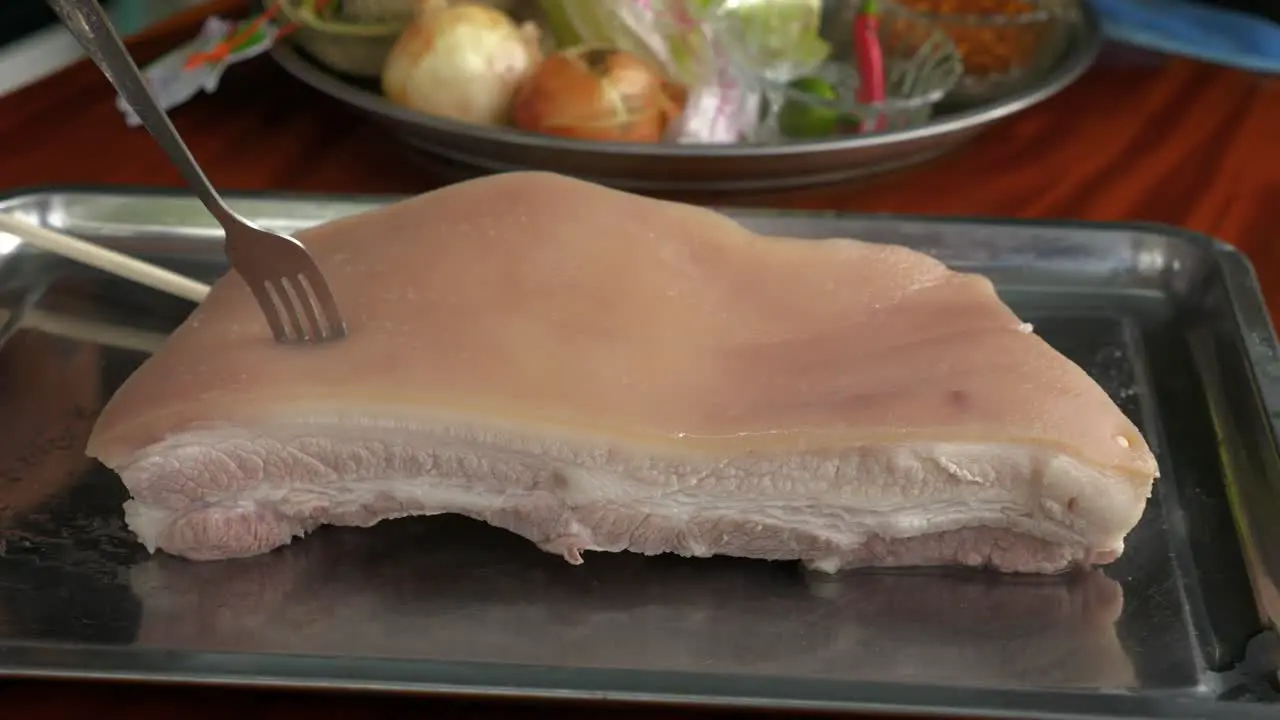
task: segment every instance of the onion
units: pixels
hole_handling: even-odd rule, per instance
[[[491,125],[505,123],[512,98],[521,81],[537,66],[541,59],[537,27],[530,23],[519,25],[507,14],[488,4],[477,2],[452,2],[448,0],[423,0],[416,16],[394,44],[383,66],[382,87],[384,94],[394,103],[432,115],[473,123]]]
[[[620,50],[581,47],[564,50],[550,55],[521,85],[512,103],[513,124],[520,129],[578,139],[605,141],[656,142],[662,139],[668,123],[683,101],[679,89],[668,85],[657,71],[636,56]]]

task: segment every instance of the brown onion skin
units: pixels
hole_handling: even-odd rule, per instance
[[[523,130],[574,139],[599,141],[653,143],[661,141],[669,121],[679,108],[673,90],[659,73],[642,60],[624,51],[594,48],[570,48],[550,55],[522,83],[515,96],[512,107],[512,125]],[[611,103],[610,96],[623,98],[629,111],[620,113],[615,100]]]

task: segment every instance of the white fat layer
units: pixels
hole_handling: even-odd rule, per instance
[[[1122,549],[1124,536],[1136,524],[1149,489],[1044,447],[1020,444],[923,442],[853,446],[840,451],[777,455],[744,453],[729,457],[667,453],[660,457],[634,449],[458,426],[414,427],[352,421],[322,422],[313,418],[254,428],[206,428],[178,434],[146,448],[116,468],[135,498],[126,507],[128,525],[152,551],[173,518],[200,506],[267,508],[284,518],[307,518],[321,508],[331,515],[377,508],[361,525],[392,517],[450,512],[480,517],[522,502],[553,501],[569,510],[603,505],[621,507],[674,521],[712,516],[817,533],[840,545],[857,544],[870,535],[900,538],[976,526],[1007,528],[1055,543],[1101,551]],[[303,522],[293,534],[306,532]]]

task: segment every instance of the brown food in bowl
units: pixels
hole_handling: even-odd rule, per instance
[[[964,64],[966,74],[970,76],[1010,75],[1032,65],[1056,28],[1055,16],[1042,4],[1025,0],[896,0],[901,6],[917,13],[928,15],[952,39]]]
[[[661,140],[670,119],[678,113],[684,101],[684,91],[668,81],[654,68],[636,56],[620,50],[584,46],[563,50],[548,56],[517,90],[512,105],[512,123],[520,129],[582,140],[655,143]]]

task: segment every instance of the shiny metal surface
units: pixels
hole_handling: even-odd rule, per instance
[[[286,71],[312,87],[386,125],[389,130],[414,149],[484,171],[540,169],[573,175],[616,187],[652,191],[765,191],[836,182],[881,173],[929,160],[963,144],[998,121],[1049,98],[1077,79],[1094,61],[1102,43],[1099,20],[1085,2],[1081,22],[1074,30],[1059,61],[1041,78],[1002,100],[939,116],[927,124],[915,129],[816,141],[795,141],[770,145],[709,146],[582,142],[502,128],[489,128],[428,116],[402,108],[383,98],[375,86],[332,74],[285,42],[273,48],[271,54]]]
[[[1122,559],[1105,569],[1059,577],[1022,578],[960,571],[861,572],[833,578],[806,574],[793,563],[597,554],[575,568],[501,531],[454,517],[397,520],[367,530],[328,528],[277,552],[246,560],[199,564],[147,554],[121,525],[122,486],[112,474],[83,457],[83,443],[101,404],[146,356],[145,338],[170,328],[188,311],[183,302],[20,248],[0,258],[0,675],[119,678],[246,685],[329,687],[532,697],[643,700],[720,706],[889,710],[991,717],[1274,718],[1277,639],[1259,617],[1274,616],[1277,539],[1264,520],[1276,517],[1280,459],[1270,420],[1280,401],[1276,341],[1248,266],[1236,252],[1200,236],[1154,227],[999,223],[732,211],[750,226],[805,237],[848,235],[905,244],[994,278],[1008,300],[1046,339],[1089,371],[1144,430],[1161,462],[1162,480]],[[2,201],[0,209],[212,280],[223,269],[216,225],[191,198],[128,193],[50,192]],[[285,233],[378,204],[378,198],[229,198],[245,217]]]

